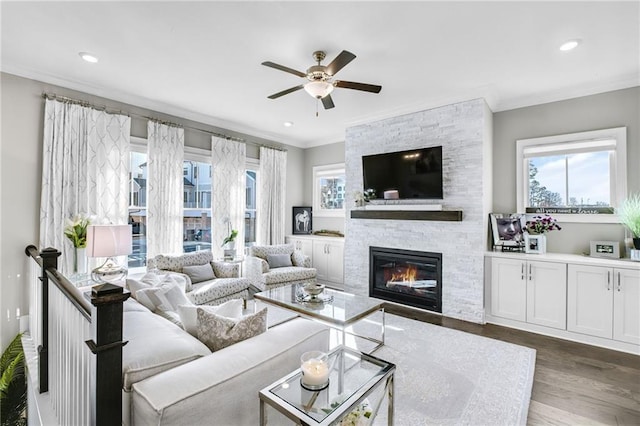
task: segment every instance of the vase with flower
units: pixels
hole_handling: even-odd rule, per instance
[[[546,233],[555,230],[562,230],[555,219],[548,215],[541,216],[537,215],[526,221],[525,226],[525,253],[533,253],[542,254],[546,252]]]
[[[361,192],[359,191],[355,191],[354,195],[356,207],[364,207],[366,203],[370,202],[370,200],[377,198],[377,194],[375,189],[369,188]]]
[[[64,231],[64,235],[72,242],[74,248],[73,253],[73,274],[83,274],[87,272],[86,249],[87,228],[91,223],[91,217],[82,214],[78,214],[71,218],[66,220]]]

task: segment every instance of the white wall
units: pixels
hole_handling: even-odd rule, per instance
[[[304,151],[301,149],[187,120],[48,84],[0,72],[1,103],[0,201],[0,348],[4,348],[19,330],[16,315],[16,308],[24,315],[27,311],[27,287],[24,277],[28,259],[24,253],[24,248],[31,243],[37,246],[39,238],[39,217],[42,145],[42,128],[44,109],[43,93],[53,93],[132,114],[132,135],[146,138],[146,119],[139,116],[150,116],[185,126],[185,145],[210,150],[210,135],[187,127],[192,127],[242,138],[248,142],[247,156],[258,158],[258,145],[280,146],[288,151],[286,213],[286,223],[291,223],[291,206],[304,202]]]

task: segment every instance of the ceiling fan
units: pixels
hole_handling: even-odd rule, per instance
[[[363,91],[377,93],[381,91],[382,86],[362,83],[339,80],[333,80],[335,74],[357,57],[353,53],[343,50],[330,64],[325,66],[320,64],[326,57],[325,51],[317,51],[313,53],[313,57],[317,64],[312,66],[307,69],[306,73],[299,71],[268,61],[261,63],[263,65],[296,75],[309,81],[299,85],[268,96],[269,99],[275,99],[293,92],[303,89],[313,97],[321,101],[325,109],[329,109],[334,108],[334,104],[330,94],[336,87]]]

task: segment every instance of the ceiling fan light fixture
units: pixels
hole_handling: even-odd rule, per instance
[[[310,81],[304,85],[304,90],[313,97],[317,99],[321,99],[328,95],[332,92],[334,88],[333,84],[329,83],[325,81]]]

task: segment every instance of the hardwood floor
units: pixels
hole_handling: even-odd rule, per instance
[[[638,356],[490,324],[481,325],[444,317],[420,310],[388,303],[384,308],[387,312],[430,323],[536,349],[536,363],[531,400],[528,417],[528,425],[640,425],[640,357]]]

